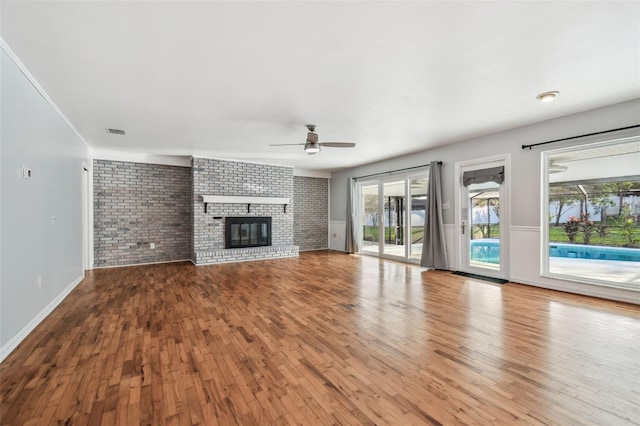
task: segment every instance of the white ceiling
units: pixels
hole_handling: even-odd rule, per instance
[[[315,170],[334,170],[375,161],[640,97],[640,2],[186,2],[115,2],[1,1],[1,36],[90,145],[98,149],[162,155],[197,155],[281,164]],[[300,146],[272,147],[268,144],[305,142],[305,123],[317,124],[320,141],[354,141],[356,149],[325,148],[318,155],[308,156]],[[534,96],[548,90],[560,90],[560,97],[553,103],[539,103]],[[107,127],[125,129],[127,136],[108,135]]]

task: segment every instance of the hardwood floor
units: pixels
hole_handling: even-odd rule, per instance
[[[640,424],[640,307],[513,284],[498,285],[389,261],[322,251],[302,254],[295,258],[201,267],[185,263],[94,270],[46,320],[0,365],[1,425],[62,424],[85,425],[192,424],[206,425],[321,424],[442,424],[613,425]]]

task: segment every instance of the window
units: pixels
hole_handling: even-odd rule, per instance
[[[640,289],[640,203],[640,136],[619,140],[543,152],[543,174],[542,263],[543,275],[547,276],[624,288]]]

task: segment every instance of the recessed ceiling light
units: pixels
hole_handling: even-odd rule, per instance
[[[540,94],[536,96],[536,100],[537,99],[542,102],[548,102],[552,101],[559,95],[559,91],[548,91],[550,92],[545,92]]]

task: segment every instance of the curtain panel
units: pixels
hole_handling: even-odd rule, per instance
[[[427,216],[425,220],[423,246],[420,266],[435,269],[448,269],[448,263],[443,223],[442,206],[441,163],[434,161],[430,163],[427,199]]]
[[[346,208],[347,206],[346,216],[345,246],[345,251],[350,254],[355,253],[356,247],[355,228],[356,224],[355,219],[356,210],[355,205],[355,181],[352,177],[348,177],[347,199]]]

